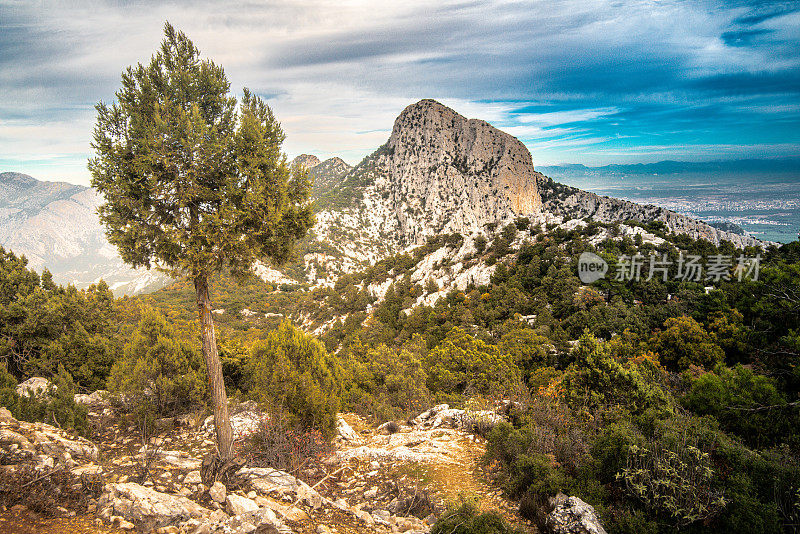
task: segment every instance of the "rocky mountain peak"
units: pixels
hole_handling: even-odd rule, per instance
[[[444,232],[472,233],[490,222],[504,223],[522,216],[535,216],[541,212],[541,198],[537,187],[541,177],[534,169],[530,152],[519,140],[481,120],[468,119],[435,100],[426,99],[409,106],[396,119],[380,165],[389,177],[385,187],[394,199],[401,225],[410,242],[418,242],[426,236]]]
[[[291,162],[292,165],[298,165],[302,166],[307,170],[311,169],[317,165],[321,162],[317,156],[309,154],[301,154],[293,159]]]

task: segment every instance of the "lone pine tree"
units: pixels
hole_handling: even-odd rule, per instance
[[[302,169],[290,167],[280,147],[286,137],[268,105],[245,89],[241,103],[229,93],[230,85],[221,66],[199,56],[199,51],[187,36],[165,23],[164,40],[148,64],[128,67],[122,75],[122,85],[113,104],[98,103],[92,147],[97,155],[89,161],[93,185],[106,199],[98,210],[110,242],[117,246],[124,261],[135,267],[157,267],[176,277],[190,277],[194,283],[202,332],[203,349],[214,406],[217,445],[220,459],[232,457],[232,434],[211,309],[208,280],[211,275],[226,269],[238,277],[247,274],[259,259],[286,260],[295,241],[303,236],[314,222],[309,200],[310,184]]]

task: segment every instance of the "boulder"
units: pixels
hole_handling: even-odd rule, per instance
[[[4,407],[0,407],[0,424],[1,424],[13,427],[18,427],[19,423],[13,416],[8,409]]]
[[[240,477],[250,480],[251,485],[255,491],[262,494],[293,495],[300,499],[308,506],[317,509],[327,502],[324,497],[304,482],[287,473],[270,468],[242,468],[237,473]]]
[[[337,418],[336,430],[339,437],[346,441],[353,442],[360,442],[360,437],[344,419],[341,415],[338,415]]]
[[[32,443],[24,436],[11,430],[0,428],[0,448],[5,449],[11,445],[15,445],[21,449],[33,452],[35,449]]]
[[[213,485],[209,488],[208,492],[210,497],[216,502],[221,504],[225,502],[226,498],[226,493],[227,491],[225,485],[219,481],[215,481]]]
[[[259,507],[252,499],[234,494],[229,494],[226,498],[226,503],[229,513],[233,515],[240,515],[245,513],[254,511],[259,509]]]
[[[255,510],[236,515],[219,524],[214,532],[221,533],[238,533],[271,534],[291,534],[293,531],[289,528],[277,517],[273,511],[268,508],[258,508]]]
[[[230,416],[230,423],[236,440],[242,439],[257,432],[263,423],[269,419],[269,415],[259,411],[255,402],[250,401],[240,404],[234,408]],[[214,434],[214,416],[207,416],[200,429],[210,434]]]
[[[49,390],[51,383],[48,379],[41,377],[32,377],[27,380],[19,384],[16,389],[16,393],[20,396],[30,397],[33,396],[40,398]]]
[[[546,517],[545,524],[548,532],[552,534],[607,534],[596,515],[594,508],[577,497],[571,495],[566,501],[559,504]]]
[[[33,430],[33,440],[37,448],[45,454],[53,456],[62,455],[66,452],[73,457],[87,459],[85,460],[97,461],[99,456],[99,450],[97,446],[90,441],[84,438],[71,436],[68,438],[63,436],[63,431],[42,423],[37,423],[32,426],[37,430]]]
[[[443,411],[449,410],[449,404],[442,404],[434,407],[418,415],[413,421],[416,424],[423,424],[428,421],[434,417],[439,413]]]
[[[110,406],[108,399],[108,392],[104,390],[98,390],[90,394],[75,394],[74,399],[76,403],[89,407],[101,407]]]
[[[183,480],[183,484],[188,485],[194,485],[202,483],[201,475],[199,470],[195,470],[190,472],[185,476]]]
[[[116,484],[107,484],[98,502],[101,517],[108,519],[114,516],[119,516],[132,523],[141,531],[147,531],[174,524],[179,524],[192,518],[208,517],[212,512],[186,498],[159,492],[134,483],[118,483]]]

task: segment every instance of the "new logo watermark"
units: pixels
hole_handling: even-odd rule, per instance
[[[634,280],[632,281],[659,279],[665,282],[669,279],[692,282],[731,280],[735,278],[739,281],[749,278],[754,281],[758,280],[761,255],[753,257],[724,255],[719,254],[711,255],[702,264],[702,256],[679,254],[676,260],[670,259],[667,254],[660,255],[652,254],[646,256],[638,253],[631,255],[621,255],[614,266],[613,280],[618,281]],[[590,252],[585,252],[580,255],[578,262],[578,275],[583,284],[590,284],[604,278],[611,267],[608,262],[598,255]]]
[[[603,258],[596,254],[589,252],[585,252],[580,255],[578,263],[578,274],[581,281],[585,284],[590,284],[604,277],[609,268],[608,264]]]

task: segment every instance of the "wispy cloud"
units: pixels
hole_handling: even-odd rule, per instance
[[[86,166],[95,102],[112,100],[124,67],[148,59],[160,42],[163,22],[168,20],[188,34],[205,54],[224,66],[236,91],[246,86],[268,99],[287,132],[286,150],[292,155],[308,151],[323,156],[339,155],[354,163],[386,140],[394,118],[405,106],[421,98],[437,98],[467,116],[484,119],[518,136],[530,147],[536,164],[569,162],[608,163],[610,158],[637,159],[797,155],[800,150],[800,21],[800,7],[796,3],[712,0],[705,2],[627,0],[611,3],[600,0],[394,2],[283,0],[268,2],[157,1],[23,2],[0,0],[0,165],[44,178],[88,183]]]

